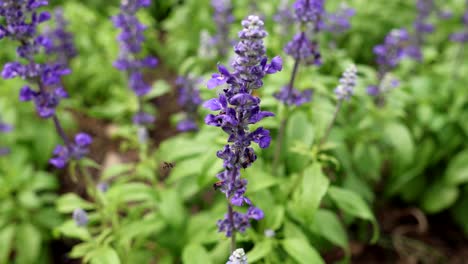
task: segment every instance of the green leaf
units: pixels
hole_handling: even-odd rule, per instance
[[[107,180],[113,177],[115,177],[129,172],[133,169],[134,165],[132,164],[115,164],[105,169],[103,173],[101,175],[101,180]]]
[[[58,211],[62,213],[70,213],[74,211],[75,209],[80,208],[86,210],[93,209],[94,205],[90,202],[86,201],[74,193],[68,193],[63,195],[57,200],[56,205]]]
[[[459,195],[459,190],[457,186],[451,186],[439,181],[430,186],[424,193],[422,199],[422,207],[426,212],[431,213],[437,213],[442,211],[448,208],[455,203]]]
[[[260,260],[266,256],[269,255],[273,248],[273,244],[272,240],[268,239],[256,243],[253,249],[247,253],[247,258],[249,263],[253,263]]]
[[[117,253],[113,248],[109,247],[102,247],[93,251],[88,255],[90,259],[91,264],[120,264],[120,259]]]
[[[282,241],[282,245],[285,250],[289,255],[292,258],[301,264],[320,264],[325,263],[318,252],[310,245],[308,241],[303,239],[297,238],[289,238]]]
[[[182,259],[183,263],[190,264],[211,264],[212,262],[208,253],[204,247],[198,244],[188,244],[183,250],[182,255]]]
[[[468,150],[464,150],[466,151],[461,152],[458,154],[453,158],[451,160],[446,171],[444,176],[444,180],[447,185],[458,185],[463,184],[468,182]]]
[[[284,144],[285,146],[286,160],[288,168],[291,172],[298,172],[303,170],[307,164],[309,157],[302,155],[292,151],[291,150],[294,146],[299,145],[307,149],[312,145],[314,138],[314,132],[312,126],[309,122],[305,113],[301,112],[295,112],[289,119],[286,129],[286,136]]]
[[[329,179],[323,174],[322,169],[319,163],[315,163],[305,169],[301,185],[302,191],[300,203],[304,213],[305,213],[306,220],[312,220],[316,211],[319,207],[321,202],[327,191],[329,184]]]
[[[124,204],[130,202],[141,202],[153,199],[153,188],[146,184],[138,182],[133,182],[129,183],[115,185],[109,189],[109,191],[105,193],[109,200],[114,202],[118,204]]]
[[[311,227],[311,231],[323,237],[332,243],[341,247],[347,252],[349,252],[348,241],[347,233],[342,224],[336,215],[336,214],[331,211],[324,209],[319,209],[315,216],[315,221]]]
[[[414,143],[410,132],[407,127],[400,123],[393,122],[395,123],[389,123],[384,127],[384,131],[385,137],[389,144],[394,148],[396,152],[395,156],[394,156],[396,160],[400,162],[404,165],[409,165],[413,161],[415,149]]]
[[[12,247],[13,237],[15,233],[15,225],[11,224],[0,230],[0,239],[2,246],[0,246],[0,263],[8,263],[8,258],[11,252]]]
[[[262,168],[261,164],[256,164],[247,170],[246,170],[242,172],[248,180],[249,184],[248,193],[254,193],[259,191],[273,186],[277,184],[278,184],[278,179],[276,178],[270,173],[266,169]]]
[[[91,236],[86,228],[77,226],[75,222],[73,220],[69,220],[54,230],[54,233],[63,235],[66,237],[79,239],[83,241],[87,241],[91,239]]]
[[[161,215],[169,225],[175,228],[181,227],[185,219],[185,213],[182,199],[179,194],[175,189],[168,189],[161,192],[161,202],[159,203],[159,207]]]
[[[333,186],[332,185],[329,189],[328,193],[330,197],[339,208],[345,212],[353,216],[370,221],[373,226],[373,236],[370,242],[376,242],[378,238],[378,226],[375,218],[372,212],[365,201],[356,193],[348,190]]]
[[[149,99],[161,96],[171,91],[171,87],[169,83],[163,80],[159,80],[155,82],[154,83],[151,90],[151,91],[144,97]]]
[[[275,230],[279,229],[283,223],[285,216],[285,210],[284,206],[277,205],[270,210],[269,209],[269,213],[265,215],[265,226],[270,229]]]
[[[22,223],[24,224],[19,225],[16,232],[16,245],[15,247],[17,252],[17,256],[18,263],[34,263],[40,255],[42,242],[42,237],[40,231],[36,227],[31,224],[27,223]]]

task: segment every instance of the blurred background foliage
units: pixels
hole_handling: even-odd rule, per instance
[[[372,210],[391,202],[403,207],[417,207],[427,214],[448,213],[468,236],[468,130],[467,55],[460,44],[448,41],[448,35],[462,28],[460,20],[465,4],[463,0],[437,1],[440,8],[453,11],[453,17],[445,21],[433,16],[436,31],[428,37],[423,49],[424,62],[405,60],[393,73],[401,82],[401,86],[389,95],[385,108],[377,108],[365,92],[366,86],[376,82],[376,67],[372,50],[393,28],[410,28],[416,15],[415,1],[401,0],[352,0],[345,3],[356,10],[351,29],[338,37],[325,33],[319,37],[324,66],[301,69],[297,84],[299,89],[314,88],[313,102],[294,109],[288,124],[283,156],[286,161],[281,167],[282,177],[275,177],[269,172],[274,148],[260,151],[258,163],[245,172],[248,179],[250,196],[267,213],[265,219],[240,240],[252,263],[280,263],[286,256],[313,258],[310,252],[329,250],[333,245],[344,249],[347,257],[350,239],[368,240],[374,235],[359,218],[376,224]],[[205,197],[222,165],[213,153],[222,147],[225,135],[205,126],[197,134],[179,134],[166,141],[150,156],[154,161],[139,165],[137,174],[123,170],[122,180],[116,180],[114,193],[107,194],[102,200],[120,209],[123,205],[114,199],[132,190],[148,193],[148,197],[128,197],[124,202],[143,202],[160,209],[158,217],[151,215],[134,234],[114,234],[117,241],[138,237],[144,241],[153,241],[159,246],[142,242],[128,258],[145,264],[155,251],[162,263],[174,263],[179,259],[188,264],[197,259],[220,263],[226,258],[228,243],[216,232],[215,221],[225,212],[223,196]],[[2,136],[1,144],[11,148],[13,153],[0,159],[0,242],[0,263],[15,254],[15,263],[29,263],[37,259],[48,264],[47,247],[55,228],[56,238],[61,235],[84,241],[84,246],[73,251],[75,257],[84,257],[90,245],[82,229],[73,228],[69,221],[63,223],[59,213],[69,214],[73,205],[87,203],[82,197],[61,195],[57,211],[52,205],[58,196],[59,182],[46,162],[58,140],[51,121],[39,120],[30,104],[18,102],[18,92],[23,82],[16,80],[0,81],[0,112],[4,121],[14,126],[14,132]],[[71,98],[64,101],[60,117],[64,120],[67,131],[75,131],[78,125],[74,120],[77,114],[125,126],[137,106],[136,100],[128,95],[125,79],[111,64],[118,54],[117,33],[109,18],[118,11],[119,1],[70,1],[50,1],[65,10],[80,55],[71,62],[73,73],[63,80]],[[175,76],[190,73],[202,76],[207,80],[219,61],[227,64],[230,59],[199,57],[200,33],[204,30],[212,33],[215,29],[209,0],[156,0],[139,18],[151,28],[146,33],[145,52],[155,54],[162,62],[156,71],[147,73],[147,78],[155,81],[155,91],[151,96],[156,98],[170,89]],[[351,61],[356,64],[360,73],[356,94],[339,115],[338,122],[331,135],[333,146],[327,154],[332,160],[323,164],[332,174],[323,175],[308,156],[315,142],[320,139],[332,115],[334,106],[333,90],[342,71]],[[258,2],[258,13],[264,17],[269,36],[266,40],[269,55],[281,55],[286,63],[283,72],[267,79],[261,96],[263,105],[269,110],[280,114],[282,107],[271,95],[288,81],[293,62],[281,50],[290,36],[278,36],[278,24],[272,20],[280,0]],[[155,162],[171,161],[177,163],[168,179],[153,189],[138,185],[127,185],[134,179],[158,177]],[[233,1],[236,21],[230,31],[233,39],[240,28],[240,20],[248,14],[250,0]],[[319,193],[321,186],[325,186],[321,208],[318,203],[310,215],[303,215],[305,199],[317,199],[307,196],[306,192]],[[15,59],[13,44],[3,40],[0,55],[2,63]],[[129,218],[120,224],[127,228],[135,228],[139,212],[128,211]],[[274,135],[278,132],[279,117],[262,122]],[[95,247],[96,255],[112,256],[104,242]],[[328,0],[326,10],[335,10],[342,1]],[[217,91],[209,91],[202,85],[202,98],[212,98]],[[278,232],[274,240],[263,235],[266,229]],[[306,182],[304,175],[317,175],[314,182]],[[312,189],[296,190],[297,182]],[[29,249],[23,254],[21,246],[27,244]],[[124,250],[127,245],[123,242],[117,248]],[[201,117],[209,111],[201,110]],[[346,213],[337,216],[338,210]]]

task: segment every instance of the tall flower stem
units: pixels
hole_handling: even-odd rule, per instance
[[[289,106],[285,104],[285,107],[283,111],[283,118],[280,125],[279,131],[277,137],[274,155],[273,164],[273,174],[276,175],[278,174],[277,168],[279,161],[282,148],[282,143],[284,138],[285,130],[287,122],[289,115]],[[291,75],[290,81],[288,85],[288,89],[290,95],[291,94],[297,74],[300,62],[300,60],[296,58],[294,65]]]
[[[228,200],[228,218],[229,220],[233,225],[234,221],[234,211],[232,206]],[[236,248],[236,231],[234,228],[231,235],[231,254]]]
[[[67,147],[70,147],[70,141],[67,136],[55,112],[52,116],[55,128],[57,132],[62,139],[64,143]],[[37,79],[37,84],[41,92],[45,92],[46,90],[46,88],[40,79]]]
[[[68,147],[70,146],[70,142],[66,134],[65,133],[63,128],[61,124],[59,119],[58,119],[57,115],[54,114],[52,118],[53,118],[53,123],[54,121],[55,128],[57,132],[63,140],[65,145]]]

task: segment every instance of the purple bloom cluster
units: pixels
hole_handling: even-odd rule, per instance
[[[324,2],[323,0],[297,0],[293,5],[295,21],[299,24],[301,31],[294,36],[293,38],[284,48],[285,53],[291,56],[295,60],[295,64],[290,84],[274,94],[275,98],[287,105],[292,105],[294,104],[298,106],[311,100],[312,92],[308,90],[301,92],[293,88],[294,80],[300,62],[303,62],[308,65],[322,65],[318,42],[314,39],[316,34],[323,28],[323,19],[325,15]],[[312,34],[308,34],[305,30],[306,26],[312,29]]]
[[[280,57],[273,58],[271,63],[267,63],[266,50],[262,40],[267,36],[263,21],[257,16],[250,16],[242,22],[243,30],[239,32],[240,42],[238,42],[234,49],[237,55],[232,65],[235,70],[231,73],[226,67],[218,65],[219,74],[214,74],[212,79],[208,83],[208,89],[227,83],[227,86],[219,96],[204,103],[204,107],[214,111],[219,111],[219,114],[210,114],[206,116],[205,123],[209,125],[219,127],[229,135],[228,143],[222,150],[218,151],[217,156],[224,161],[224,171],[220,172],[217,176],[220,181],[219,189],[224,193],[229,200],[230,211],[223,220],[218,221],[219,232],[225,232],[228,237],[236,231],[243,232],[249,225],[249,219],[260,220],[263,216],[263,211],[253,206],[250,200],[244,196],[246,190],[247,180],[241,178],[240,169],[249,167],[256,159],[254,149],[250,146],[253,141],[263,148],[269,147],[271,139],[269,131],[261,127],[251,132],[248,126],[258,122],[266,117],[273,116],[273,113],[260,110],[260,99],[252,94],[253,90],[258,89],[263,85],[262,79],[267,74],[272,74],[282,70],[282,61]],[[248,212],[245,214],[232,211],[232,205],[241,206],[245,203],[249,206]]]
[[[290,6],[289,5],[288,0],[282,0],[280,4],[276,14],[274,15],[273,19],[281,29],[279,31],[280,35],[287,36],[291,30],[291,26],[295,23],[295,17],[293,12]]]
[[[380,44],[374,47],[374,54],[377,56],[376,61],[379,67],[378,75],[379,83],[378,85],[370,85],[367,89],[367,93],[372,96],[378,96],[382,93],[383,81],[390,71],[394,69],[400,62],[405,56],[409,56],[408,53],[408,44],[410,40],[410,37],[408,33],[405,29],[394,29],[386,36],[383,44]],[[399,85],[392,85],[393,89],[394,88]]]
[[[46,28],[43,35],[49,39],[49,44],[45,48],[47,54],[55,54],[59,63],[63,65],[68,65],[71,59],[77,56],[77,51],[74,43],[73,34],[72,34],[66,30],[68,23],[64,16],[63,11],[60,7],[54,10],[54,14],[55,28]]]
[[[43,48],[47,51],[51,49],[53,41],[45,35],[37,35],[37,25],[52,18],[48,12],[38,12],[37,9],[48,4],[48,1],[40,0],[20,1],[4,0],[0,2],[0,16],[4,17],[5,25],[0,25],[0,39],[7,37],[20,43],[17,49],[18,56],[26,60],[24,64],[17,61],[5,64],[1,74],[4,79],[8,79],[20,77],[33,83],[39,83],[39,90],[33,90],[30,86],[26,86],[21,89],[20,98],[23,101],[34,101],[37,113],[44,118],[48,118],[55,115],[55,110],[61,99],[68,96],[61,83],[61,77],[70,73],[69,69],[59,63],[52,63],[46,64],[36,63],[34,59],[35,55],[40,53]]]
[[[415,21],[413,24],[414,32],[411,38],[411,43],[406,49],[406,55],[411,58],[420,61],[422,60],[422,54],[421,47],[424,42],[426,35],[432,33],[434,30],[434,25],[428,22],[428,20],[433,12],[437,9],[433,0],[417,0],[416,6],[418,13]]]
[[[395,68],[399,63],[405,56],[407,51],[406,47],[410,39],[408,32],[404,29],[393,29],[385,38],[384,43],[379,45],[375,46],[373,51],[376,56],[376,61],[379,66],[379,71],[381,74],[389,71]]]
[[[65,167],[69,160],[72,159],[78,160],[84,157],[88,152],[88,148],[92,141],[92,137],[85,133],[80,133],[75,136],[75,139],[73,143],[70,143],[65,146],[60,145],[56,146],[56,147],[53,153],[54,157],[50,159],[50,163],[56,167],[61,168]]]
[[[120,46],[120,51],[119,58],[114,62],[114,66],[119,70],[127,73],[128,77],[128,85],[133,91],[137,97],[142,97],[150,92],[151,88],[150,84],[144,80],[142,70],[145,68],[153,68],[157,66],[158,61],[155,57],[149,56],[142,58],[138,58],[142,48],[142,44],[145,39],[143,34],[146,28],[137,18],[136,13],[142,8],[147,7],[151,4],[151,0],[123,0],[120,7],[120,13],[112,18],[115,26],[121,30],[118,39]],[[136,124],[141,125],[151,123],[155,120],[150,114],[143,111],[141,100],[140,101],[138,113],[134,116],[133,120]]]
[[[231,0],[212,0],[211,4],[214,10],[213,18],[216,25],[217,30],[216,31],[216,35],[212,37],[212,43],[218,51],[218,55],[224,57],[227,53],[227,48],[231,46],[231,41],[229,37],[230,26],[234,21],[234,17],[232,13],[233,9],[232,5]]]
[[[91,142],[91,138],[83,132],[77,135],[74,143],[69,142],[55,113],[61,99],[69,96],[63,87],[61,78],[71,72],[63,62],[61,58],[65,52],[67,56],[74,55],[73,45],[69,34],[65,32],[63,27],[65,23],[62,15],[58,14],[57,29],[53,34],[38,35],[37,28],[39,24],[50,19],[51,15],[47,12],[38,12],[37,8],[48,5],[48,0],[0,0],[0,16],[4,18],[5,25],[0,25],[0,39],[7,37],[18,42],[17,55],[27,62],[23,64],[17,61],[5,64],[1,74],[4,79],[19,77],[28,81],[36,86],[37,90],[30,85],[24,86],[20,92],[20,101],[31,101],[35,102],[37,114],[43,118],[52,118],[58,133],[63,139],[65,146],[58,145],[54,152],[54,157],[48,162],[57,167],[62,169],[70,159],[81,159],[87,152],[87,147]],[[56,55],[58,59],[50,63],[37,63],[34,57],[43,51],[50,55]],[[60,48],[56,45],[58,37],[62,40]]]
[[[336,34],[340,34],[350,29],[351,25],[350,21],[351,19],[355,14],[356,13],[354,9],[349,7],[345,4],[342,4],[336,12],[332,13],[328,13],[325,15],[325,19],[324,26],[323,30]]]
[[[274,96],[276,99],[282,102],[286,105],[294,105],[299,106],[306,103],[310,102],[312,98],[312,91],[313,90],[309,89],[302,91],[300,91],[296,89],[290,89],[289,86],[284,86],[280,91],[275,93]]]
[[[336,95],[338,100],[349,100],[354,93],[354,87],[356,86],[357,78],[357,70],[355,65],[350,65],[344,72],[342,76],[339,81],[340,84],[336,87],[335,91],[334,91]]]
[[[82,227],[86,226],[88,224],[89,220],[87,212],[80,208],[78,208],[74,210],[72,214],[72,217],[75,222],[77,226]]]
[[[199,129],[196,122],[198,109],[202,102],[199,91],[196,87],[201,81],[201,80],[192,76],[188,76],[184,77],[180,76],[176,81],[176,84],[179,96],[178,99],[178,103],[184,112],[186,116],[186,118],[179,122],[177,126],[177,129],[182,132],[191,131],[195,131]]]
[[[247,257],[243,249],[241,248],[234,250],[229,258],[229,260],[225,263],[228,264],[247,264],[248,262]]]
[[[318,43],[314,40],[309,35],[315,36],[324,26],[323,18],[325,17],[324,0],[297,0],[293,5],[296,22],[303,28],[306,26],[312,29],[312,34],[307,34],[304,30],[294,36],[293,40],[288,43],[284,49],[286,53],[294,58],[294,59],[304,61],[310,64],[321,65]]]
[[[322,63],[321,59],[321,55],[318,49],[318,44],[315,40],[310,40],[305,32],[301,32],[294,36],[293,40],[286,45],[284,49],[285,52],[296,60],[305,62],[308,64],[321,65]]]
[[[468,43],[468,0],[466,3],[466,9],[464,14],[462,18],[462,22],[464,26],[463,30],[462,30],[459,32],[453,33],[450,37],[450,38],[453,42]]]
[[[0,133],[6,133],[10,132],[13,128],[12,126],[8,124],[3,122],[0,117]],[[7,155],[9,153],[9,149],[8,148],[0,147],[0,156]]]
[[[310,23],[314,25],[314,28],[319,29],[323,27],[323,18],[325,13],[324,4],[324,0],[298,0],[294,3],[293,7],[295,11],[296,20],[301,23]]]

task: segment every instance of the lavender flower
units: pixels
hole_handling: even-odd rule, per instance
[[[142,100],[143,96],[150,92],[151,88],[150,84],[144,80],[142,70],[145,68],[153,68],[157,66],[158,60],[151,56],[141,58],[140,53],[142,49],[142,44],[145,38],[143,34],[146,28],[137,18],[136,13],[142,8],[149,7],[151,0],[122,0],[120,8],[120,13],[112,18],[115,27],[121,29],[121,33],[117,38],[120,44],[120,52],[119,57],[114,63],[114,67],[126,73],[128,77],[128,85],[139,99],[139,109],[133,120],[135,124],[140,125],[150,124],[154,121],[150,114],[143,111]]]
[[[379,85],[371,85],[367,87],[367,92],[370,96],[379,97],[376,102],[380,105],[384,104],[383,103],[383,98],[381,98],[383,83],[384,78],[389,74],[389,72],[395,68],[405,56],[408,56],[408,50],[407,46],[410,40],[410,37],[408,33],[405,29],[394,29],[386,36],[383,44],[378,45],[374,47],[374,54],[377,56],[376,61],[379,67],[378,74]]]
[[[468,43],[468,0],[466,3],[466,9],[464,14],[462,18],[462,22],[464,26],[463,30],[460,31],[452,34],[450,37],[451,41],[455,42],[464,43]]]
[[[77,226],[82,227],[86,226],[88,224],[89,220],[87,213],[83,209],[79,208],[78,208],[73,211],[72,217],[75,222]]]
[[[274,94],[275,98],[287,105],[300,105],[310,101],[311,99],[312,92],[307,90],[303,92],[300,92],[294,88],[294,82],[300,62],[303,62],[308,65],[321,65],[322,63],[318,43],[313,37],[323,28],[323,17],[325,13],[323,0],[297,0],[293,5],[295,13],[295,20],[300,25],[301,31],[295,35],[291,41],[284,48],[285,53],[291,56],[295,60],[295,64],[289,85]],[[305,30],[306,27],[310,27],[314,30],[311,38]]]
[[[6,37],[19,43],[17,50],[18,57],[26,61],[23,63],[16,61],[5,64],[1,74],[4,79],[8,79],[19,77],[28,81],[31,85],[24,86],[20,92],[20,101],[32,101],[35,103],[37,112],[40,117],[53,119],[55,127],[65,144],[65,146],[58,145],[54,152],[54,156],[49,162],[57,167],[63,168],[69,159],[81,159],[87,152],[86,148],[91,142],[90,138],[83,137],[83,134],[77,134],[75,143],[71,143],[67,137],[55,113],[61,99],[69,97],[62,85],[61,77],[71,72],[64,63],[60,63],[62,54],[57,51],[59,50],[54,48],[54,40],[47,35],[39,35],[37,31],[37,26],[41,23],[50,19],[50,14],[46,12],[38,12],[37,8],[48,5],[48,0],[0,0],[0,15],[3,19],[5,25],[0,24],[0,39]],[[43,50],[50,55],[54,55],[59,58],[48,63],[36,63],[35,56],[40,54]],[[63,24],[63,17],[59,16],[58,24]],[[67,46],[70,46],[70,39],[67,39]],[[36,85],[35,89],[32,85]]]
[[[41,0],[23,1],[4,0],[0,2],[0,16],[4,17],[5,25],[0,25],[0,39],[7,37],[20,43],[16,54],[27,62],[23,64],[18,61],[12,62],[5,64],[1,74],[4,79],[8,79],[19,77],[33,83],[38,83],[38,91],[33,90],[31,87],[27,86],[21,90],[20,99],[23,101],[34,101],[37,112],[42,118],[48,118],[55,115],[55,110],[62,98],[66,98],[67,94],[61,84],[61,77],[70,73],[70,70],[64,66],[56,63],[52,64],[41,64],[34,61],[35,55],[40,53],[41,49],[48,49],[51,45],[51,40],[46,36],[37,35],[37,25],[52,18],[48,12],[38,12],[37,9],[48,4],[48,1]]]
[[[289,5],[289,0],[281,0],[277,12],[274,16],[273,19],[279,27],[279,34],[283,36],[285,36],[289,35],[291,28],[295,21],[295,17],[293,12],[290,6]]]
[[[202,101],[200,97],[200,93],[196,86],[202,81],[192,76],[188,76],[186,77],[180,77],[176,80],[176,84],[177,88],[179,94],[178,103],[184,112],[186,116],[186,118],[179,122],[177,126],[177,129],[182,132],[199,130],[196,121],[198,116],[197,114],[198,108]]]
[[[3,122],[0,117],[0,133],[9,133],[13,128],[12,126],[6,123],[3,123]],[[0,156],[1,156],[9,154],[10,150],[8,148],[0,147]]]
[[[220,182],[219,188],[229,200],[229,210],[224,219],[218,221],[219,232],[225,232],[226,236],[231,237],[236,231],[243,232],[250,226],[250,219],[258,220],[263,218],[263,211],[253,206],[250,200],[244,196],[246,190],[247,180],[241,178],[240,169],[249,167],[256,159],[256,155],[250,144],[255,141],[262,149],[269,146],[271,139],[269,131],[261,127],[249,132],[249,125],[254,124],[266,117],[273,116],[273,113],[260,110],[260,99],[252,94],[253,90],[258,89],[263,85],[262,79],[267,74],[272,74],[282,70],[282,62],[280,57],[273,58],[270,64],[267,63],[266,50],[262,41],[267,35],[263,22],[258,16],[250,16],[242,22],[243,29],[239,34],[240,40],[234,48],[237,55],[232,65],[235,70],[231,73],[226,67],[218,65],[219,74],[214,74],[212,79],[208,83],[208,89],[227,83],[228,85],[219,96],[204,103],[204,107],[214,111],[219,111],[218,115],[210,114],[205,118],[205,123],[209,125],[219,127],[229,135],[228,143],[223,150],[218,151],[217,156],[224,161],[223,165],[225,170],[217,175]],[[249,208],[245,214],[234,211],[232,205],[239,206],[248,204]]]
[[[384,103],[382,96],[383,90],[387,91],[391,89],[386,89],[387,85],[384,85],[384,79],[389,75],[390,71],[394,69],[400,62],[404,57],[408,55],[408,51],[407,44],[409,43],[410,37],[408,33],[405,29],[393,29],[385,38],[385,42],[381,44],[374,47],[374,54],[378,56],[376,60],[379,67],[379,75],[378,73],[379,85],[371,85],[367,87],[367,94],[377,98],[376,104],[381,105]],[[388,87],[392,86],[394,88],[398,86],[397,84],[388,86]]]
[[[217,56],[217,52],[215,46],[216,46],[216,42],[214,39],[207,30],[203,30],[200,32],[199,41],[198,56],[201,58],[213,59]]]
[[[339,81],[340,83],[335,90],[335,94],[336,94],[338,100],[349,100],[351,96],[352,96],[354,92],[354,88],[356,84],[357,78],[357,70],[355,65],[350,65],[344,72],[342,76]]]
[[[417,0],[416,6],[418,13],[415,21],[413,24],[414,32],[411,38],[411,42],[406,49],[406,53],[409,57],[419,61],[423,60],[422,59],[422,54],[421,47],[424,43],[426,35],[434,31],[434,25],[428,22],[430,16],[436,9],[435,5],[434,0]]]
[[[340,34],[346,31],[351,27],[350,20],[355,14],[356,13],[354,9],[349,7],[344,3],[342,3],[337,11],[333,13],[328,13],[325,15],[325,19],[324,26],[323,30],[330,32],[334,34]]]
[[[56,146],[56,147],[53,153],[54,157],[49,160],[49,163],[53,165],[58,168],[62,168],[65,167],[69,160],[73,159],[75,160],[79,160],[85,156],[89,151],[88,147],[92,142],[92,137],[85,133],[80,133],[75,136],[74,142],[69,144],[65,146],[60,145]]]
[[[297,0],[293,6],[295,10],[296,20],[303,23],[312,23],[316,29],[323,28],[323,17],[325,12],[324,7],[324,0]]]
[[[213,36],[212,41],[218,51],[218,56],[224,57],[227,53],[227,49],[230,45],[231,41],[229,37],[230,26],[234,21],[234,17],[232,13],[233,9],[232,5],[231,0],[212,0],[211,4],[214,10],[213,19],[216,25],[217,30],[215,36]]]
[[[285,53],[289,55],[298,61],[304,61],[310,64],[321,65],[321,55],[318,50],[318,42],[309,40],[305,32],[300,32],[286,45],[284,49]]]
[[[384,73],[389,71],[396,67],[406,54],[406,46],[410,38],[408,32],[404,29],[394,29],[386,36],[383,44],[378,45],[374,47],[374,53],[377,57],[376,60],[379,66],[379,72]]]
[[[69,33],[67,30],[68,23],[64,17],[63,10],[57,7],[54,11],[55,28],[46,27],[44,34],[49,40],[49,44],[45,46],[46,54],[53,54],[57,55],[57,62],[63,65],[68,65],[71,59],[77,56],[77,51],[74,43],[73,34]]]
[[[247,264],[247,257],[243,249],[241,248],[239,248],[234,251],[229,258],[228,262],[225,264]]]
[[[278,100],[285,104],[290,106],[293,105],[299,106],[306,103],[310,102],[312,98],[312,91],[313,90],[309,89],[302,91],[300,91],[296,89],[290,89],[289,86],[283,86],[283,88],[278,92],[274,93],[274,97]]]
[[[108,191],[109,187],[109,184],[106,182],[101,182],[97,184],[96,187],[99,191],[104,193]]]
[[[13,127],[10,125],[6,123],[2,122],[1,118],[0,121],[0,133],[8,133],[12,131]]]

